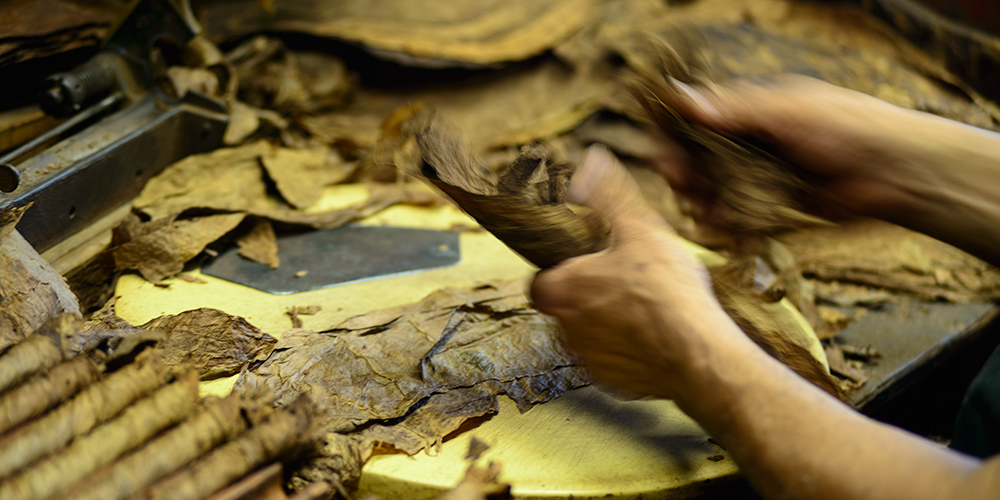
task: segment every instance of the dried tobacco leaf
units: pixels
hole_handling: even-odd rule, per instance
[[[182,272],[185,263],[202,252],[207,245],[217,240],[237,227],[244,218],[246,214],[238,213],[200,217],[186,220],[176,220],[166,226],[112,249],[117,269],[137,269],[144,278],[155,283]]]
[[[239,248],[239,254],[248,259],[268,266],[273,269],[278,269],[280,262],[278,255],[278,244],[274,230],[270,222],[265,219],[257,219],[249,232],[238,239],[237,244]]]
[[[134,202],[135,208],[150,216],[154,221],[179,213],[190,208],[205,208],[233,212],[257,210],[266,211],[275,205],[268,200],[264,173],[259,164],[259,158],[271,151],[271,146],[265,142],[259,141],[244,146],[219,149],[209,153],[189,156],[171,165],[148,182]]]
[[[235,67],[240,81],[239,95],[240,99],[258,108],[274,109],[283,113],[296,112],[314,113],[322,110],[342,106],[355,85],[354,78],[340,59],[329,54],[317,52],[298,52],[288,49],[280,39],[263,36],[257,36],[244,42],[228,53],[227,57]]]
[[[14,228],[29,205],[22,207],[8,206],[0,211],[0,352],[28,336],[50,318],[67,313],[79,315],[78,301],[63,277],[53,269]]]
[[[483,226],[530,261],[542,267],[551,267],[570,257],[595,252],[605,247],[609,229],[599,218],[588,212],[583,216],[578,216],[565,205],[564,199],[572,169],[567,165],[552,162],[546,150],[539,146],[526,148],[515,162],[499,175],[474,155],[459,131],[432,109],[420,110],[403,124],[403,133],[415,137],[425,165],[422,173],[438,188],[454,200]]]
[[[268,175],[274,182],[278,191],[287,202],[296,208],[305,209],[315,204],[322,195],[323,186],[336,183],[346,179],[353,172],[353,168],[348,166],[328,148],[321,146],[298,149],[284,148],[275,148],[268,154],[261,156],[261,162]]]
[[[167,338],[158,345],[163,349],[166,365],[171,366],[192,366],[198,370],[203,379],[237,374],[246,364],[266,359],[276,343],[276,339],[255,327],[239,316],[234,316],[215,309],[201,308],[176,314],[158,317],[138,327],[142,330],[155,330],[163,332]]]
[[[268,359],[258,367],[242,373],[235,387],[240,393],[274,392],[279,404],[303,392],[309,393],[325,416],[323,426],[329,430],[326,449],[305,468],[305,480],[330,479],[336,483],[351,479],[332,469],[331,464],[347,466],[378,442],[410,452],[432,445],[467,419],[496,411],[496,394],[507,393],[524,410],[591,381],[588,372],[562,348],[555,322],[531,309],[520,292],[521,282],[514,281],[468,289],[447,289],[433,293],[420,302],[351,318],[320,334],[296,329],[285,333]]]
[[[110,26],[115,20],[121,8],[113,2],[84,2],[65,0],[12,0],[4,4],[4,18],[0,26],[0,68],[34,58],[47,56],[85,47],[97,47]]]
[[[598,109],[604,96],[616,90],[615,74],[603,65],[590,71],[574,71],[553,57],[543,57],[495,72],[420,86],[404,86],[398,89],[360,89],[350,105],[334,112],[301,118],[300,122],[305,129],[329,143],[338,145],[341,150],[366,150],[372,148],[380,137],[383,122],[396,110],[418,103],[438,108],[468,134],[478,152],[518,145],[553,137],[572,129]]]
[[[778,238],[796,255],[798,267],[804,276],[827,282],[838,282],[864,285],[929,300],[945,300],[958,303],[994,300],[1000,296],[1000,271],[986,263],[953,247],[927,236],[885,222],[868,220],[843,225],[837,228],[816,228],[783,235]],[[838,300],[852,303],[885,301],[885,296],[861,294],[856,289],[854,298],[842,297]],[[826,287],[824,293],[830,294],[837,293]]]
[[[277,341],[274,337],[260,330],[241,317],[228,314],[215,309],[203,308],[186,311],[175,315],[166,315],[155,318],[142,325],[134,327],[114,313],[114,301],[109,301],[102,310],[95,314],[94,319],[86,324],[77,342],[81,344],[93,344],[95,340],[102,340],[110,338],[126,340],[150,332],[158,333],[157,346],[162,353],[166,366],[173,368],[188,366],[195,368],[204,379],[236,374],[247,364],[265,359],[270,353]]]
[[[274,3],[275,11],[269,14],[254,0],[215,1],[198,9],[198,17],[212,37],[219,40],[234,36],[267,31],[293,31],[350,41],[370,48],[382,56],[407,64],[428,65],[438,67],[449,64],[488,65],[501,62],[523,60],[541,53],[570,36],[598,13],[596,0],[491,0],[471,3],[458,0],[404,1],[394,0],[352,0],[332,3],[316,0]]]

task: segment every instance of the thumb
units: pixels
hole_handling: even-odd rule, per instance
[[[635,180],[622,164],[604,147],[596,145],[590,147],[581,166],[573,177],[567,196],[567,201],[589,207],[598,215],[603,217],[610,223],[613,233],[620,229],[623,224],[641,221],[666,226],[662,219],[645,201]]]

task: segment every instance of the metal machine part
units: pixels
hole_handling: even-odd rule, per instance
[[[200,31],[185,1],[155,0],[136,0],[96,57],[72,71],[54,75],[47,80],[40,97],[41,105],[49,112],[58,116],[72,115],[90,102],[97,102],[56,128],[0,160],[0,206],[33,204],[17,228],[38,252],[42,252],[135,197],[148,179],[170,164],[188,155],[212,150],[221,145],[228,118],[224,104],[209,97],[190,92],[181,99],[170,98],[157,88],[154,77],[155,60],[164,50],[181,49]],[[115,108],[114,113],[15,166],[14,160]]]
[[[455,265],[460,261],[459,234],[454,232],[379,226],[350,226],[336,229],[310,232],[278,238],[281,266],[277,269],[242,258],[236,248],[231,248],[203,266],[202,273],[275,294],[287,294],[320,289],[339,284]]]
[[[83,65],[68,72],[54,74],[47,78],[43,84],[43,90],[39,96],[39,105],[48,114],[55,117],[64,117],[71,116],[81,110],[84,105],[105,94],[117,85],[117,77],[112,54],[103,51]]]
[[[0,159],[0,191],[7,193],[13,192],[20,185],[20,171],[10,163],[22,156],[84,123],[113,109],[123,101],[124,97],[119,93],[115,93],[45,133],[28,142]]]

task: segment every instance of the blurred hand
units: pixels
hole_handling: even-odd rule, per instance
[[[597,379],[636,395],[675,398],[694,374],[691,368],[697,366],[707,343],[720,341],[722,337],[746,338],[724,312],[713,295],[706,271],[661,218],[644,201],[637,185],[625,168],[605,149],[591,147],[583,164],[574,177],[569,194],[570,200],[590,207],[610,222],[612,243],[608,249],[599,253],[572,259],[555,268],[539,272],[531,286],[531,295],[536,307],[542,312],[556,317],[564,329],[566,346],[587,363]]]
[[[802,201],[821,216],[834,216],[852,214],[894,219],[905,211],[919,182],[926,182],[948,157],[948,137],[969,128],[934,116],[897,107],[872,97],[802,76],[786,75],[769,84],[732,83],[722,86],[693,88],[679,84],[688,95],[688,107],[682,111],[688,118],[720,133],[752,138],[773,146],[779,154],[803,170],[798,175],[818,188],[817,198]],[[711,223],[712,187],[704,184],[693,174],[698,165],[688,165],[682,156],[660,159],[658,167],[676,189],[689,195],[696,204],[702,220]]]

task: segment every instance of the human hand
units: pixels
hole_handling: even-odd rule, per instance
[[[598,380],[637,395],[677,398],[702,362],[706,344],[735,338],[750,342],[724,312],[713,295],[706,271],[661,218],[644,201],[634,179],[606,149],[592,148],[573,179],[568,199],[588,206],[607,219],[611,227],[611,246],[602,252],[572,259],[556,267],[537,274],[530,290],[536,309],[556,317],[564,329],[566,346],[586,362]]]
[[[834,218],[846,215],[864,215],[894,220],[905,214],[921,184],[933,182],[934,171],[955,159],[948,152],[948,138],[962,133],[968,127],[930,115],[900,108],[866,95],[802,76],[785,75],[768,84],[735,83],[722,86],[692,88],[682,84],[678,85],[688,98],[681,112],[689,119],[720,133],[747,138],[773,147],[775,151],[801,169],[797,174],[815,187],[814,196],[802,201],[807,208],[820,215]],[[682,155],[660,159],[656,165],[676,189],[687,194],[696,203],[696,216],[710,224],[713,219],[713,187],[697,176],[697,165],[688,165]]]

